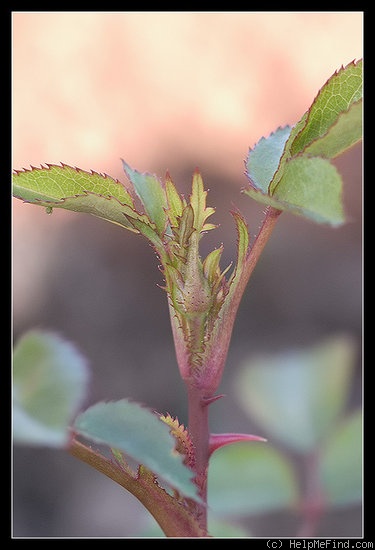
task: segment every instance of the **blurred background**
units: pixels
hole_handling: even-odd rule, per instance
[[[362,56],[363,12],[27,12],[13,12],[13,168],[20,169],[47,163],[62,163],[102,172],[124,181],[120,157],[133,167],[163,177],[168,169],[178,189],[188,195],[194,168],[199,167],[208,193],[208,204],[217,208],[212,221],[221,225],[202,240],[202,256],[223,242],[222,268],[236,258],[236,234],[229,210],[237,206],[249,221],[250,232],[255,236],[262,218],[262,207],[239,192],[247,184],[243,165],[249,148],[279,126],[295,124],[310,105],[317,92],[336,69]],[[176,365],[165,294],[157,285],[163,283],[153,251],[143,239],[95,217],[56,210],[48,217],[43,209],[13,200],[13,305],[14,339],[32,327],[52,329],[74,342],[88,358],[92,369],[91,393],[86,403],[130,397],[187,421],[185,393]],[[359,144],[334,162],[344,179],[344,198],[349,223],[338,229],[316,225],[288,214],[282,216],[249,284],[238,314],[224,378],[220,390],[228,396],[211,407],[212,431],[253,431],[248,419],[242,412],[233,392],[233,380],[242,360],[254,353],[276,351],[313,344],[336,333],[349,333],[358,345],[356,375],[347,409],[359,405],[361,398],[362,244],[362,153]],[[17,537],[136,537],[149,523],[141,505],[113,482],[63,452],[19,447],[14,452],[13,506],[13,535]],[[319,536],[360,536],[362,511],[357,507],[336,512],[323,520]],[[297,522],[289,517],[277,516],[270,518],[252,518],[249,525],[254,536],[294,536]]]

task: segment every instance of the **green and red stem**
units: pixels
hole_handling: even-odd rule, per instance
[[[207,529],[207,478],[209,459],[213,451],[225,445],[241,441],[250,440],[266,441],[262,438],[248,434],[209,434],[208,405],[220,397],[213,395],[220,383],[226,359],[235,318],[243,293],[258,260],[273,230],[281,211],[268,206],[263,223],[244,263],[244,267],[229,306],[225,312],[224,317],[220,320],[223,328],[219,338],[211,348],[212,352],[207,359],[207,364],[200,370],[199,379],[191,377],[185,381],[187,388],[189,417],[188,430],[195,449],[195,465],[196,479],[203,504],[197,504],[196,512],[198,521],[203,529]],[[178,338],[176,347],[177,359],[185,364],[188,352],[184,349],[180,338]],[[183,352],[183,357],[179,356],[179,352]]]
[[[241,441],[264,441],[263,438],[249,434],[228,433],[220,434],[210,434],[208,412],[209,405],[222,396],[215,394],[221,380],[235,318],[244,290],[264,247],[270,236],[281,211],[268,206],[265,218],[253,245],[244,259],[243,264],[229,301],[218,321],[220,328],[215,334],[204,362],[197,373],[190,369],[190,375],[183,378],[187,388],[188,404],[188,433],[193,446],[194,455],[190,465],[193,470],[201,501],[184,501],[171,495],[158,485],[153,474],[141,465],[136,475],[119,464],[80,442],[73,437],[69,447],[70,453],[106,475],[132,493],[154,517],[167,537],[208,537],[207,524],[207,478],[210,455],[222,446]],[[172,323],[177,358],[181,373],[187,373],[190,355],[186,343],[177,323]]]

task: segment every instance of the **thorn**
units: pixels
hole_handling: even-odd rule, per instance
[[[256,435],[240,433],[229,433],[217,434],[211,433],[209,439],[209,457],[216,450],[223,446],[228,445],[234,443],[246,441],[254,441],[264,442],[268,441],[264,438]]]
[[[202,404],[205,406],[207,406],[219,399],[226,396],[224,395],[226,394],[220,394],[215,396],[204,398],[202,398]]]

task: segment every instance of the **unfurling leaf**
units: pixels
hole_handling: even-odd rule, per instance
[[[168,215],[172,226],[178,226],[178,218],[182,217],[183,210],[186,205],[186,201],[180,197],[173,183],[169,173],[167,173],[165,185],[166,196],[169,209],[168,210]]]
[[[164,415],[161,415],[160,418],[163,422],[169,426],[170,432],[176,440],[177,444],[176,449],[180,454],[184,456],[184,463],[192,469],[194,468],[195,464],[195,453],[194,446],[192,442],[189,434],[187,430],[183,424],[180,424],[177,418],[173,418],[168,414]]]
[[[161,183],[156,176],[146,173],[141,173],[133,169],[123,160],[122,161],[124,170],[127,176],[133,185],[135,190],[143,205],[150,220],[155,223],[159,236],[165,231],[167,219],[165,211],[167,204],[165,192]]]
[[[232,212],[232,214],[236,223],[237,235],[237,261],[235,269],[229,281],[233,283],[231,287],[231,293],[238,282],[238,281],[242,273],[245,261],[249,253],[250,249],[250,238],[247,224],[245,220],[242,215],[238,212]]]
[[[212,229],[216,227],[215,225],[211,224],[205,224],[206,219],[214,213],[215,209],[211,207],[206,207],[206,201],[207,191],[204,190],[202,178],[199,172],[196,170],[193,176],[192,187],[192,193],[190,199],[190,203],[192,207],[194,214],[194,228],[198,233],[202,231]]]

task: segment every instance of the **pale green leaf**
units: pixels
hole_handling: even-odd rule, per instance
[[[272,197],[280,209],[289,211],[307,218],[319,223],[326,223],[336,227],[345,221],[342,202],[342,183],[341,176],[333,165],[327,160],[319,157],[313,158],[299,156],[288,161],[285,166],[284,173],[274,191]]]
[[[85,398],[88,380],[88,373],[86,362],[73,345],[63,340],[55,334],[39,331],[30,331],[21,338],[15,348],[13,358],[13,434],[15,442],[36,445],[44,445],[52,447],[64,447],[69,440],[69,425]]]
[[[320,464],[320,477],[325,496],[329,504],[333,506],[340,506],[354,504],[360,502],[363,496],[362,463],[363,462],[362,423],[362,416],[361,411],[356,411],[339,427],[329,440],[321,455]]]
[[[270,196],[272,196],[275,188],[283,175],[286,163],[292,158],[291,148],[296,137],[304,127],[306,123],[308,112],[306,112],[302,117],[295,125],[291,130],[288,138],[285,143],[284,149],[280,158],[279,164],[277,169],[274,174],[268,188],[268,192]]]
[[[325,158],[333,158],[342,153],[362,138],[362,62],[360,61],[356,64],[352,63],[334,74],[321,89],[309,109],[292,129],[286,143],[278,168],[273,177],[268,190],[272,196],[278,183],[283,176],[285,165],[292,157],[302,153],[311,156],[321,156]]]
[[[99,403],[91,407],[82,413],[76,418],[74,427],[76,431],[85,437],[94,441],[122,451],[129,456],[152,471],[155,475],[168,483],[182,494],[188,497],[198,500],[196,485],[192,482],[193,472],[183,464],[183,456],[176,451],[176,441],[171,434],[168,426],[154,413],[137,403],[124,399],[116,402]]]
[[[362,61],[344,66],[331,77],[321,89],[310,108],[293,128],[279,129],[267,138],[262,138],[249,153],[246,164],[246,173],[251,185],[244,191],[248,196],[266,205],[306,217],[318,223],[326,223],[336,226],[345,222],[341,192],[342,182],[337,170],[325,159],[333,158],[342,153],[361,139],[362,135]]]
[[[262,137],[252,150],[249,151],[248,157],[246,163],[246,172],[252,188],[256,190],[260,191],[264,194],[268,194],[269,186],[272,179],[279,166],[280,160],[283,153],[285,144],[290,135],[291,129],[288,125],[284,128],[279,128],[267,138]]]
[[[124,170],[127,176],[133,185],[136,192],[141,201],[150,220],[155,223],[159,235],[163,234],[166,228],[167,219],[165,210],[168,208],[165,191],[161,183],[156,176],[146,173],[141,173],[132,169],[123,159],[122,161]]]
[[[134,206],[131,196],[122,184],[106,175],[99,174],[95,172],[88,172],[65,165],[58,166],[54,165],[47,165],[47,167],[35,168],[28,170],[16,171],[13,175],[13,196],[27,202],[48,208],[49,214],[54,207],[79,212],[89,213],[132,230],[134,230],[126,217],[127,213],[132,217],[137,215],[134,211]]]
[[[354,346],[352,341],[344,337],[337,337],[311,348],[287,352],[281,354],[255,357],[244,365],[236,381],[236,390],[240,404],[253,421],[257,422],[271,442],[274,438],[300,452],[308,452],[330,436],[345,405],[349,388],[354,358]]]
[[[208,504],[213,513],[229,517],[233,517],[274,511],[286,507],[294,506],[298,499],[298,490],[297,483],[292,466],[283,455],[267,444],[253,443],[238,443],[218,450],[211,456],[208,477]]]
[[[261,203],[302,216],[318,223],[326,223],[337,227],[345,221],[342,199],[342,179],[336,168],[326,159],[319,157],[309,157],[301,155],[290,159],[283,164],[283,173],[272,193],[268,194],[251,187],[244,190],[245,194]]]

